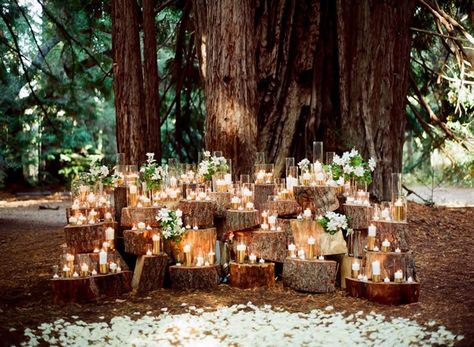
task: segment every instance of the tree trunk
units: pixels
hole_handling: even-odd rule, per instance
[[[342,137],[346,142],[341,144],[346,147],[355,146],[366,156],[374,157],[377,161],[377,169],[374,173],[373,193],[379,198],[389,199],[390,195],[390,177],[392,172],[401,172],[404,135],[406,123],[405,107],[408,84],[409,60],[411,45],[411,35],[410,30],[415,4],[413,0],[400,2],[396,1],[380,1],[376,0],[355,2],[347,0],[337,0],[337,30],[338,44],[340,104]]]
[[[256,61],[254,24],[255,10],[254,1],[250,0],[235,1],[231,0],[194,0],[197,45],[201,59],[201,71],[205,81],[206,114],[206,126],[205,143],[208,150],[222,150],[225,156],[232,159],[233,163],[238,163],[234,170],[235,174],[251,172],[257,147],[257,122],[256,118],[257,106]]]
[[[276,163],[276,174],[282,174],[287,156],[295,156],[298,160],[310,156],[312,140],[324,140],[325,151],[343,151],[355,146],[367,159],[370,155],[378,160],[372,190],[378,198],[387,198],[390,192],[389,186],[390,172],[400,172],[405,124],[405,107],[411,39],[409,30],[414,10],[414,0],[401,2],[368,0],[360,2],[346,0],[330,1],[263,0],[258,2],[248,0],[243,2],[194,0],[194,15],[196,27],[196,45],[205,83],[207,119],[206,145],[211,149],[220,149],[237,161],[234,166],[242,172],[251,167],[257,138],[258,150],[266,152],[268,161]],[[256,119],[258,123],[258,135],[254,128]]]
[[[138,8],[135,0],[113,0],[112,5],[112,33],[114,88],[115,99],[116,121],[117,151],[125,154],[126,163],[137,164],[145,159],[146,145],[146,136],[143,136],[144,124],[142,117],[144,113],[142,67],[141,63],[138,16]]]
[[[155,153],[158,162],[161,157],[161,143],[159,105],[159,89],[158,91],[159,80],[157,64],[157,46],[155,20],[155,6],[156,0],[143,0],[143,26],[144,40],[143,38],[144,50],[143,75],[144,81],[144,105],[146,125],[146,151]]]

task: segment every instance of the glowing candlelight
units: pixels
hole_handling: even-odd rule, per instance
[[[315,239],[313,236],[310,236],[307,241],[309,250],[308,253],[308,259],[313,259],[314,257]]]
[[[372,281],[375,282],[380,282],[380,278],[381,272],[380,263],[379,261],[375,261],[373,262],[372,263]]]
[[[80,270],[81,272],[81,276],[88,276],[89,274],[89,268],[88,264],[84,263],[82,263],[81,266]]]
[[[372,223],[368,228],[368,235],[367,244],[367,248],[369,251],[373,251],[374,249],[375,244],[376,228]]]
[[[352,273],[351,271],[352,278],[358,278],[358,277],[360,273],[360,264],[359,262],[356,262],[352,263]]]
[[[292,243],[288,245],[288,249],[289,257],[292,258],[296,258],[296,246]]]
[[[106,274],[107,272],[107,253],[105,250],[101,250],[101,251],[99,254],[99,269],[101,274]]]
[[[183,248],[184,255],[185,261],[185,266],[192,266],[191,248],[192,247],[188,244],[186,244]]]
[[[380,249],[384,252],[390,252],[390,247],[391,243],[386,239],[382,242],[382,248]]]
[[[244,263],[245,259],[245,257],[246,245],[242,243],[238,245],[237,246],[237,263]]]

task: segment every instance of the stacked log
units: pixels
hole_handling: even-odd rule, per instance
[[[386,239],[390,241],[391,245],[394,249],[399,248],[402,252],[409,251],[408,236],[408,223],[404,222],[396,222],[374,221],[370,222],[377,228],[376,237],[376,244],[380,248],[382,242]]]
[[[268,202],[268,197],[275,194],[275,185],[273,184],[255,184],[254,197],[254,204],[256,209],[260,211],[264,210],[263,209],[264,204]]]
[[[212,226],[214,221],[214,215],[217,209],[216,203],[213,201],[203,201],[181,200],[178,205],[178,207],[183,213],[183,221],[184,221],[194,227],[196,225],[199,227],[204,228]]]
[[[283,267],[283,282],[284,286],[300,291],[316,293],[325,293],[335,291],[335,285],[337,270],[337,264],[335,261],[327,260],[302,260],[298,258],[286,258]]]
[[[282,200],[268,201],[262,205],[262,210],[276,211],[279,217],[284,217],[288,218],[291,217],[295,217],[302,210],[299,204],[293,198],[288,200]]]
[[[135,293],[144,293],[162,288],[168,263],[168,256],[165,254],[160,254],[158,255],[138,256],[132,280],[132,287]]]
[[[236,247],[241,242],[247,245],[248,253],[253,253],[260,258],[271,261],[283,263],[287,255],[287,239],[286,234],[283,230],[275,231],[256,229],[258,230],[244,231],[240,231],[234,232],[234,240],[238,241],[233,243],[233,252],[236,253]]]
[[[346,289],[350,296],[361,298],[365,298],[371,301],[387,305],[396,305],[409,304],[419,301],[420,283],[416,282],[409,283],[405,282],[401,283],[387,282],[389,283],[381,282],[363,281],[351,278],[346,278]]]
[[[109,223],[101,222],[96,224],[74,225],[68,225],[64,227],[66,242],[67,246],[71,248],[74,253],[86,253],[93,252],[94,248],[101,247],[102,243],[105,239],[105,229],[109,227],[115,227],[115,223]]]
[[[138,223],[138,222],[142,222],[150,226],[155,228],[160,226],[159,222],[156,220],[156,216],[157,216],[161,207],[143,207],[137,208],[127,207],[122,209],[121,218],[121,226],[126,227],[132,227]]]
[[[250,229],[255,227],[259,225],[260,221],[259,210],[251,210],[249,211],[245,210],[239,211],[241,210],[227,210],[226,213],[225,227],[224,228],[226,233],[230,233],[230,232]]]
[[[315,216],[324,215],[328,211],[336,211],[339,207],[339,201],[337,197],[337,188],[325,186],[294,186],[293,189],[295,199],[300,206],[304,209],[309,208]]]
[[[260,287],[272,287],[275,283],[275,271],[273,263],[259,263],[253,264],[245,263],[241,264],[235,263],[230,263],[230,281],[231,286],[246,289]]]
[[[171,285],[173,289],[187,290],[190,289],[212,289],[217,287],[220,281],[219,265],[214,265],[198,267],[188,267],[175,265],[169,267]]]
[[[349,227],[355,230],[362,229],[367,229],[369,225],[369,218],[372,214],[373,207],[360,205],[343,204],[343,211],[347,218],[348,216],[348,223]]]

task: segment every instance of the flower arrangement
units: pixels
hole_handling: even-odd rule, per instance
[[[182,215],[182,211],[178,209],[176,211],[165,208],[161,208],[156,217],[155,216],[156,220],[160,222],[161,229],[162,229],[161,233],[164,239],[171,239],[177,242],[179,242],[184,234],[186,233],[186,230],[183,226]]]
[[[334,155],[333,163],[326,166],[325,169],[332,174],[332,179],[340,183],[344,180],[347,181],[354,179],[359,182],[370,184],[372,181],[372,173],[376,166],[376,161],[372,158],[365,162],[360,153],[355,149],[353,149],[349,152],[344,152],[342,156]]]
[[[348,227],[347,218],[346,216],[338,213],[332,212],[328,212],[323,216],[318,217],[318,223],[323,227],[325,231],[332,235],[336,234],[337,230],[347,230]]]
[[[298,163],[298,167],[299,167],[301,171],[309,171],[310,169],[310,165],[311,165],[310,161],[306,158],[305,158]]]
[[[167,165],[159,166],[157,162],[154,157],[154,153],[147,153],[147,160],[145,164],[140,167],[141,178],[145,183],[148,190],[156,189],[160,188],[167,174]]]
[[[99,161],[96,159],[91,161],[91,165],[89,171],[81,174],[80,175],[79,179],[85,183],[92,186],[98,183],[102,183],[105,186],[112,186],[114,182],[114,176],[107,166],[103,165],[100,165]]]
[[[229,167],[225,158],[223,157],[211,156],[210,151],[204,151],[204,158],[199,164],[198,173],[207,180],[211,180],[213,175],[217,173],[224,173],[228,171]]]

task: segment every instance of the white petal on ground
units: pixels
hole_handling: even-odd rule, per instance
[[[125,346],[133,345],[138,346],[152,345],[169,346],[173,345],[190,346],[226,346],[231,345],[248,346],[255,345],[258,340],[258,347],[298,345],[319,346],[346,345],[357,346],[396,346],[403,345],[426,346],[434,344],[451,345],[463,337],[454,335],[443,326],[421,325],[415,321],[405,318],[388,318],[373,312],[366,314],[362,312],[346,315],[340,312],[334,312],[330,305],[323,310],[314,310],[308,313],[291,313],[278,308],[273,308],[269,305],[258,307],[250,303],[220,308],[210,313],[192,306],[187,313],[174,315],[166,314],[155,316],[146,315],[135,320],[127,316],[119,316],[112,318],[110,322],[87,323],[80,321],[70,323],[61,319],[51,323],[43,323],[35,329],[25,329],[24,334],[26,341],[24,345],[33,346],[43,343],[57,343],[70,346],[96,345]]]

